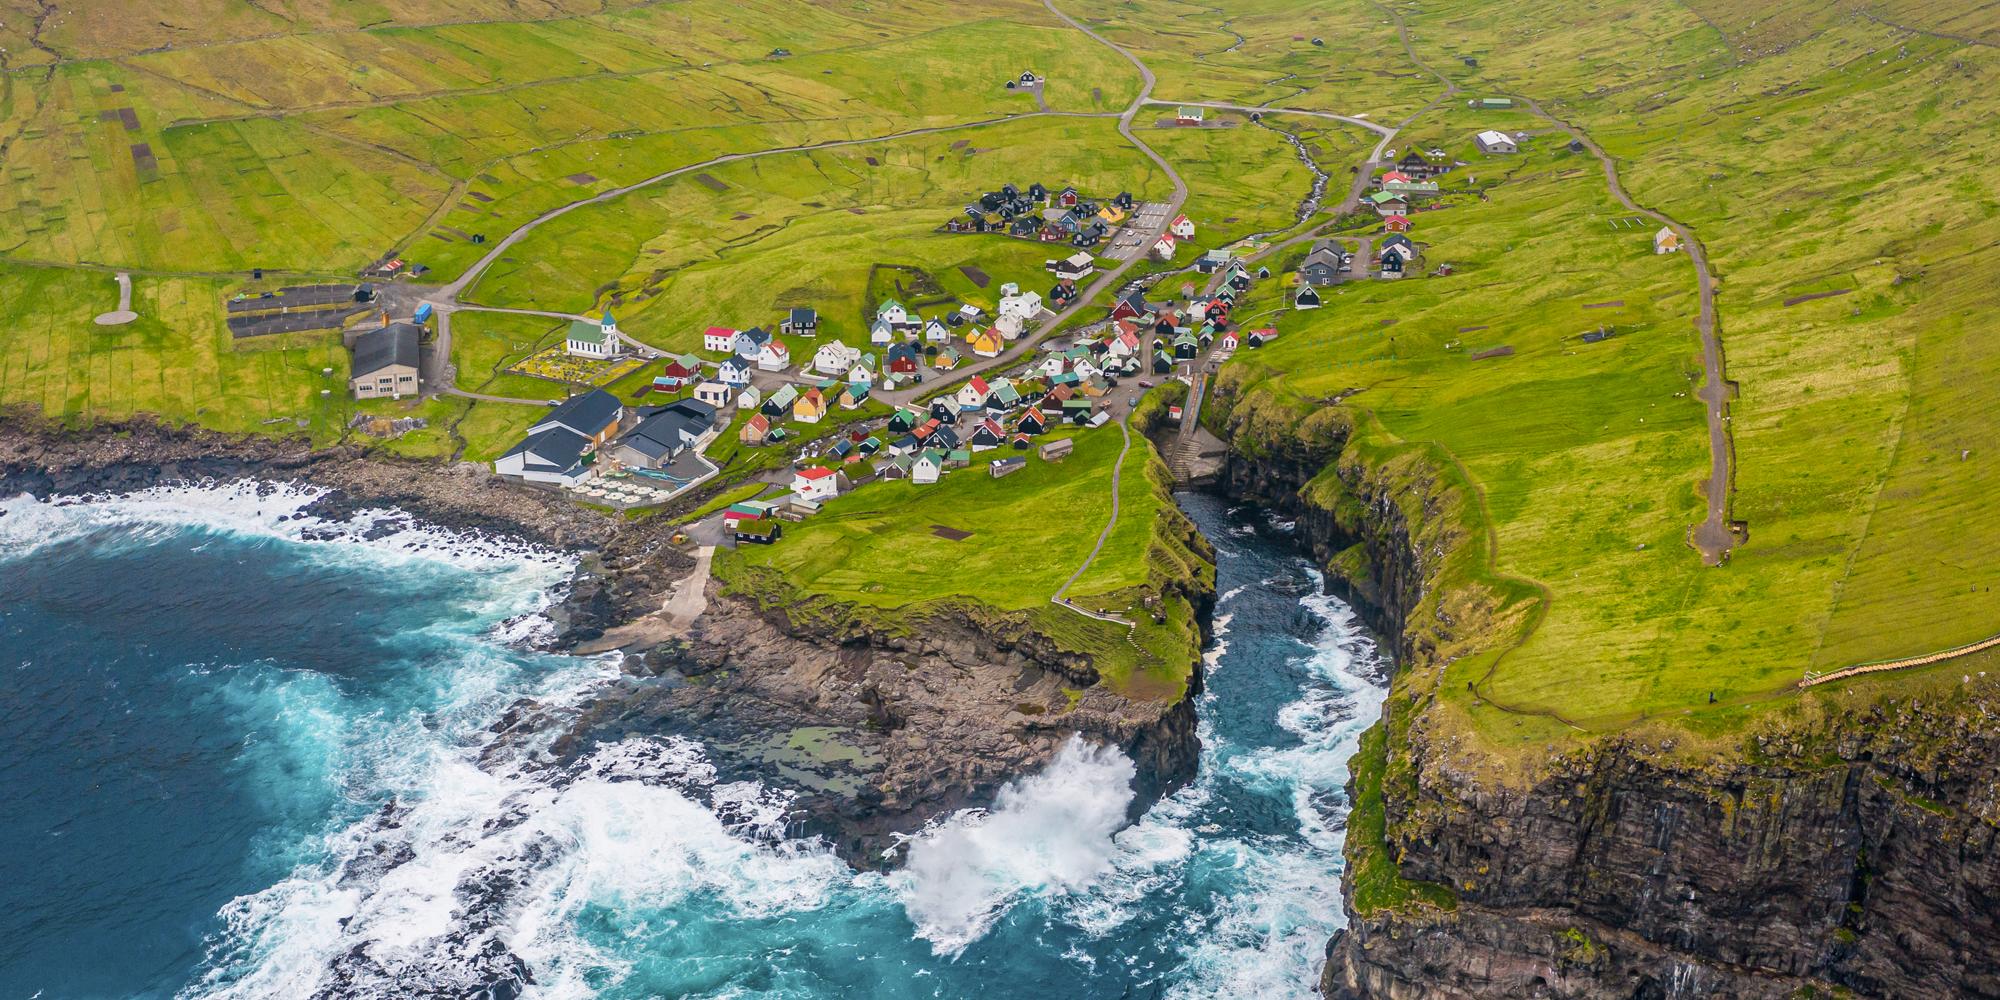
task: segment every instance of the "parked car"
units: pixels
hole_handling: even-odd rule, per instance
[[[1145,379],[1140,379],[1137,384],[1141,387],[1151,389],[1155,384],[1153,381]]]

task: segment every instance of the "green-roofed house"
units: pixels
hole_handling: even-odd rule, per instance
[[[595,323],[580,319],[572,322],[566,334],[566,351],[570,356],[598,360],[614,358],[622,354],[622,341],[613,316],[607,311],[600,322]]]
[[[1380,216],[1399,215],[1408,216],[1409,203],[1405,196],[1396,192],[1384,190],[1371,194],[1368,199]]]

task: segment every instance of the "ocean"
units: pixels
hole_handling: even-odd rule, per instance
[[[557,769],[535,740],[496,742],[492,727],[524,698],[556,717],[618,673],[615,661],[532,651],[572,563],[562,554],[438,531],[386,510],[358,525],[327,525],[299,512],[317,494],[307,488],[230,484],[51,503],[15,497],[0,511],[0,998],[251,998],[464,996],[505,970],[530,981],[521,997],[1309,997],[1339,908],[1346,760],[1379,709],[1385,666],[1370,638],[1262,516],[1198,494],[1180,499],[1218,548],[1217,637],[1199,710],[1203,749],[1197,781],[1125,827],[1133,764],[1117,752],[1074,742],[1044,771],[1009,784],[992,809],[947,817],[906,842],[907,865],[889,874],[855,874],[819,844],[784,836],[785,796],[759,784],[718,780],[698,743],[632,738]]]

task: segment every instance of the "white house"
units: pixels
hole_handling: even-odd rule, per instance
[[[838,496],[840,491],[840,476],[837,470],[829,468],[813,467],[796,471],[791,489],[794,495],[811,501],[822,502]]]
[[[738,388],[750,384],[754,362],[739,356],[733,356],[718,364],[717,380],[728,386]]]
[[[1023,317],[1016,313],[1002,314],[995,322],[995,327],[1006,340],[1014,340],[1021,336],[1025,329],[1025,323]]]
[[[1679,235],[1670,227],[1664,226],[1654,235],[1655,254],[1662,254],[1681,251],[1681,243]]]
[[[1173,258],[1176,247],[1175,237],[1170,232],[1162,235],[1152,248],[1153,255],[1163,261],[1169,261]]]
[[[909,316],[904,306],[894,300],[886,300],[878,307],[877,320],[885,322],[893,326],[901,326],[909,323]]]
[[[911,465],[910,477],[913,484],[933,484],[937,482],[942,470],[942,465],[935,452],[925,451],[919,455]]]
[[[621,338],[613,317],[608,310],[597,325],[584,320],[572,321],[566,335],[566,352],[572,356],[593,359],[605,359],[618,356],[621,352]]]
[[[697,400],[719,409],[728,405],[732,392],[730,386],[716,380],[708,380],[696,385],[694,395]]]
[[[989,384],[980,376],[974,376],[957,390],[956,399],[961,409],[976,409],[984,406],[991,391]]]
[[[846,373],[860,358],[861,352],[836,339],[820,346],[815,352],[813,367],[817,372],[827,375],[838,375]]]
[[[1514,138],[1506,133],[1495,130],[1484,130],[1475,135],[1475,142],[1482,151],[1491,154],[1511,154],[1518,152],[1518,146]]]
[[[858,384],[872,386],[875,376],[873,369],[865,363],[857,363],[847,372],[847,381],[851,384]]]
[[[736,404],[740,410],[753,411],[762,404],[762,393],[754,386],[747,386],[737,395]]]
[[[715,352],[730,352],[734,350],[735,342],[738,331],[733,328],[718,326],[710,326],[703,333],[703,349]]]
[[[894,340],[895,329],[887,320],[877,319],[870,328],[870,343],[877,345],[887,345]]]
[[[934,318],[926,322],[924,329],[924,338],[927,342],[936,343],[945,343],[951,339],[948,327],[942,322]]]
[[[1095,270],[1094,258],[1087,252],[1080,251],[1063,260],[1052,262],[1046,266],[1058,279],[1067,278],[1073,280],[1080,280],[1093,274]]]
[[[998,304],[998,312],[1001,317],[1017,316],[1024,321],[1031,320],[1042,311],[1042,299],[1039,293],[1031,291],[1017,293],[1002,298]]]
[[[1176,217],[1169,225],[1169,231],[1176,237],[1182,239],[1190,239],[1194,237],[1196,232],[1195,226],[1187,216],[1183,214]]]
[[[788,346],[774,335],[766,342],[757,358],[757,367],[762,371],[778,372],[786,370],[791,365],[791,358]]]

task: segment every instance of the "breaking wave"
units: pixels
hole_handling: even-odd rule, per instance
[[[306,513],[318,490],[244,483],[163,488],[125,496],[0,501],[0,549],[18,553],[62,545],[222,554],[232,545],[286,547],[316,571],[375,582],[390,574],[436,605],[414,602],[386,679],[364,687],[305,670],[208,672],[243,718],[262,719],[271,742],[255,780],[302,787],[287,824],[268,833],[282,873],[223,905],[199,974],[179,989],[180,1000],[482,996],[497,998],[1034,996],[1310,997],[1328,934],[1342,922],[1339,887],[1348,757],[1381,702],[1381,663],[1350,611],[1331,598],[1259,585],[1309,572],[1277,544],[1249,535],[1224,552],[1208,683],[1198,708],[1202,753],[1197,779],[1127,827],[1137,767],[1119,751],[1072,739],[1043,771],[1008,783],[990,808],[947,816],[904,841],[905,865],[893,874],[854,873],[819,842],[785,836],[790,797],[759,783],[722,781],[698,743],[639,734],[577,754],[557,742],[595,690],[620,678],[615,660],[547,655],[524,649],[572,566],[568,557],[488,538],[438,531],[390,510],[332,524]],[[1234,522],[1200,497],[1188,503],[1212,537]]]

